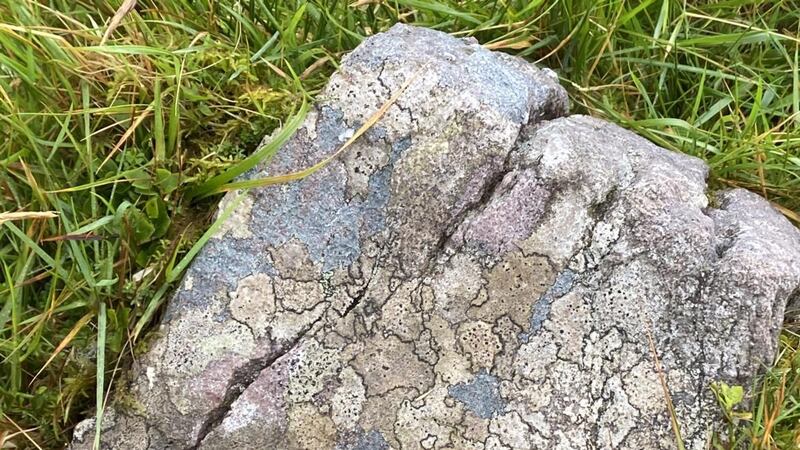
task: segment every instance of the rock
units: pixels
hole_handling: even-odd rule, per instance
[[[102,427],[107,448],[176,449],[284,448],[333,449],[444,448],[473,449],[676,448],[660,377],[665,379],[687,449],[704,449],[711,430],[721,424],[709,385],[715,380],[748,386],[762,366],[772,361],[787,299],[800,290],[800,233],[758,196],[738,189],[706,195],[706,166],[697,159],[670,152],[616,126],[586,116],[566,116],[567,98],[552,72],[435,31],[400,25],[370,38],[347,56],[298,132],[269,166],[250,176],[274,175],[307,168],[332,153],[413,74],[423,70],[376,126],[329,166],[300,182],[227,196],[220,208],[238,200],[232,216],[192,263],[148,352],[139,358]],[[91,448],[91,423],[86,423],[72,445],[76,449]]]

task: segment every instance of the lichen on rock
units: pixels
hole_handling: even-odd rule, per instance
[[[105,448],[124,448],[126,440],[146,449],[300,448],[319,449],[459,448],[472,449],[675,448],[675,442],[659,376],[666,378],[687,448],[702,449],[720,419],[709,386],[713,380],[745,385],[773,358],[786,300],[800,287],[800,233],[758,196],[739,189],[717,193],[718,207],[708,206],[705,165],[695,158],[670,152],[612,124],[584,116],[567,116],[567,97],[551,71],[435,31],[399,25],[368,39],[344,59],[304,124],[267,167],[260,167],[254,177],[302,170],[332,153],[414,74],[424,69],[381,120],[341,158],[300,182],[248,192],[245,205],[196,258],[173,298],[152,348],[136,362],[123,389],[142,406],[133,412],[114,405],[103,427]],[[74,449],[91,447],[89,432],[75,434]],[[664,372],[655,370],[651,339]]]

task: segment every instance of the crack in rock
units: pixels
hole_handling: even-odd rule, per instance
[[[322,315],[307,328],[298,335],[296,339],[282,349],[267,357],[257,358],[238,368],[230,382],[221,404],[211,412],[206,422],[203,426],[196,442],[189,450],[195,450],[199,448],[206,436],[210,433],[219,425],[230,410],[232,405],[251,384],[255,381],[259,374],[270,367],[274,363],[295,348],[300,341],[322,320]],[[371,277],[370,276],[363,289],[348,305],[345,311],[341,314],[341,318],[348,316],[360,303],[367,291],[374,275],[374,269]]]

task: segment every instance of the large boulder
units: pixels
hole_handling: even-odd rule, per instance
[[[700,160],[665,150],[617,126],[589,117],[567,115],[567,99],[553,72],[435,31],[400,25],[368,39],[346,58],[303,125],[270,165],[252,174],[255,178],[308,168],[335,150],[411,77],[416,77],[382,119],[339,159],[300,182],[228,195],[220,208],[237,200],[234,213],[191,265],[148,351],[138,358],[103,423],[103,446],[124,449],[385,449],[392,448],[523,449],[580,448],[675,449],[672,409],[687,448],[702,449],[720,421],[710,384],[717,380],[746,386],[774,356],[786,301],[800,287],[800,233],[758,196],[741,190],[706,193],[707,168]],[[91,448],[92,420],[77,427],[73,448]]]

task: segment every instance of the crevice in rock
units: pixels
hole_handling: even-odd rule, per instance
[[[785,322],[793,328],[800,328],[800,286],[798,286],[788,297],[785,309]]]
[[[203,441],[222,421],[231,409],[232,405],[251,384],[256,380],[260,373],[294,348],[318,322],[324,318],[324,312],[320,316],[299,333],[297,337],[285,344],[279,346],[276,351],[262,357],[252,359],[235,370],[229,382],[222,400],[218,406],[209,412],[194,445],[190,446],[185,450],[195,450],[199,448]]]
[[[589,211],[590,216],[594,219],[595,223],[594,225],[605,220],[619,197],[621,192],[624,189],[617,185],[613,185],[600,201],[590,206]]]
[[[429,274],[435,266],[440,255],[442,255],[455,234],[467,220],[469,216],[477,214],[487,206],[505,177],[517,169],[509,167],[511,158],[515,151],[519,136],[506,154],[503,164],[499,170],[495,171],[481,189],[480,196],[477,200],[467,204],[450,222],[445,229],[440,235],[438,241],[430,253],[427,269],[422,272],[425,275]]]
[[[209,434],[218,427],[231,410],[234,403],[257,378],[265,370],[296,347],[297,345],[319,321],[324,319],[324,312],[294,339],[288,343],[279,347],[277,351],[262,357],[252,359],[235,370],[220,404],[207,414],[207,418],[200,430],[195,444],[185,450],[197,450]]]
[[[700,354],[697,358],[699,361],[698,367],[699,377],[695,399],[699,403],[698,410],[703,410],[703,405],[705,401],[704,393],[708,388],[707,382],[709,381],[709,377],[705,370],[704,362],[707,361],[706,348],[705,344],[700,337],[705,335],[703,328],[702,314],[698,311],[693,315],[692,325],[695,336],[698,340],[698,344]],[[691,299],[693,309],[702,307],[702,299],[709,281],[709,274],[701,273],[698,278],[698,285],[694,294]]]
[[[291,341],[278,347],[277,351],[265,356],[252,359],[235,370],[229,382],[222,400],[219,405],[207,414],[207,418],[203,425],[194,445],[190,446],[185,450],[198,450],[205,439],[213,430],[217,428],[231,410],[234,403],[257,378],[262,372],[270,367],[278,360],[293,350],[319,322],[325,320],[326,313],[330,310],[330,305],[310,324],[304,329]],[[380,265],[385,247],[382,247],[369,278],[363,288],[347,307],[340,317],[345,317],[361,303]]]
[[[364,285],[363,289],[359,292],[357,294],[346,308],[344,312],[340,316],[341,319],[349,315],[361,302],[367,293],[376,273],[380,267],[380,263],[385,251],[385,245],[381,250],[377,257],[372,269],[370,276],[367,281]]]
[[[534,161],[526,163],[512,162],[513,158],[520,152],[520,144],[532,140],[542,125],[552,120],[569,117],[569,112],[563,112],[555,107],[552,112],[539,116],[533,113],[537,111],[531,111],[527,122],[521,125],[513,142],[506,153],[502,166],[490,176],[488,181],[483,185],[479,199],[466,205],[452,220],[440,237],[432,252],[429,263],[435,263],[455,234],[471,216],[479,214],[490,202],[497,192],[504,179],[511,173],[529,170],[534,170],[538,177],[538,166],[541,156]],[[558,192],[560,188],[556,186],[547,186],[551,193],[550,197],[546,203],[544,216],[546,216],[552,199]],[[557,101],[554,97],[551,102]],[[514,186],[508,186],[509,190]]]
[[[251,325],[244,321],[237,318],[231,313],[229,308],[226,307],[226,312],[229,319],[241,325],[247,329],[253,338],[254,340],[258,341],[258,336],[256,332]]]

